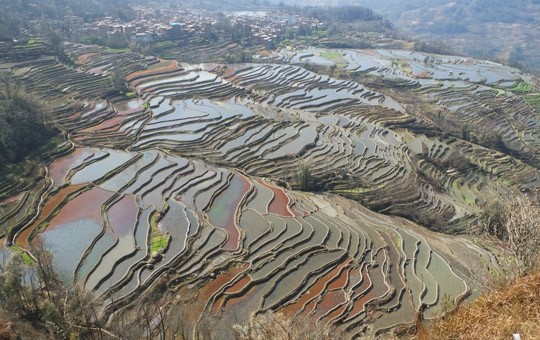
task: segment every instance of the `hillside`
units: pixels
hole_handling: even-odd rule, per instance
[[[11,63],[8,71],[38,97],[47,94],[52,112],[50,118],[70,138],[46,163],[48,174],[36,180],[34,187],[1,203],[7,243],[29,252],[31,241],[40,239],[54,255],[55,267],[94,293],[102,322],[118,309],[135,304],[143,293],[159,290],[169,315],[175,315],[189,306],[190,318],[185,319],[186,333],[203,332],[202,318],[232,316],[245,323],[253,312],[277,311],[292,317],[310,316],[350,335],[374,336],[412,326],[418,313],[429,319],[439,314],[448,303],[479,295],[490,272],[500,270],[499,249],[490,243],[477,244],[469,237],[446,235],[463,231],[490,202],[523,192],[539,192],[538,113],[527,101],[530,91],[536,91],[535,80],[518,70],[485,61],[399,50],[286,49],[253,56],[256,64],[184,64],[96,46],[68,44],[65,51],[77,62],[74,70],[46,56],[39,60]],[[106,76],[91,74],[98,66],[102,73],[120,72],[129,86],[131,99],[121,95],[99,99],[111,84]]]
[[[76,337],[83,334],[131,339],[139,337],[234,338],[239,325],[271,323],[313,325],[340,338],[372,338],[410,334],[422,319],[433,320],[464,301],[472,301],[486,291],[488,279],[507,272],[509,248],[500,241],[475,237],[469,233],[481,221],[490,220],[495,201],[503,204],[518,196],[540,195],[540,90],[538,78],[514,67],[480,59],[407,50],[415,44],[390,37],[391,26],[379,15],[359,6],[351,10],[296,9],[312,13],[306,16],[276,11],[265,17],[264,27],[248,25],[263,18],[193,10],[165,14],[165,9],[138,7],[136,20],[105,19],[93,32],[99,37],[114,36],[120,40],[157,37],[149,42],[131,40],[126,49],[89,44],[31,39],[1,49],[0,71],[28,97],[47,107],[16,111],[11,102],[0,116],[1,129],[6,129],[0,151],[16,161],[25,155],[12,152],[14,142],[39,148],[25,163],[11,167],[12,176],[0,176],[0,319],[5,330],[30,322],[52,337]],[[61,132],[51,144],[24,131],[39,133],[39,126],[54,127]],[[153,30],[143,33],[114,31],[114,27]],[[168,24],[175,16],[185,17],[186,23]],[[42,277],[26,274],[32,265]],[[22,279],[35,280],[25,287]]]
[[[501,288],[484,294],[470,304],[460,307],[454,312],[439,320],[428,325],[422,332],[418,339],[507,339],[510,334],[520,334],[522,339],[535,339],[540,333],[540,326],[538,322],[540,315],[540,306],[538,302],[540,298],[540,274],[535,274],[515,281],[507,287]]]

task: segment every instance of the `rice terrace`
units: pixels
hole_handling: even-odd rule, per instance
[[[418,320],[438,317],[463,300],[472,300],[485,290],[485,281],[506,265],[495,242],[466,235],[467,226],[478,218],[489,203],[505,196],[540,192],[540,122],[537,78],[518,69],[489,61],[398,49],[331,49],[319,47],[293,47],[257,52],[250,63],[192,63],[92,45],[69,43],[64,48],[76,65],[69,68],[53,57],[27,58],[16,56],[0,65],[14,82],[20,83],[33,96],[46,100],[52,111],[47,121],[61,131],[62,142],[41,152],[42,163],[35,168],[30,181],[19,181],[8,176],[0,178],[0,264],[20,253],[30,263],[37,261],[30,245],[39,242],[52,253],[54,266],[71,282],[79,283],[92,294],[98,306],[97,318],[114,323],[119,310],[128,310],[145,293],[164,286],[165,314],[188,308],[184,320],[189,338],[199,334],[206,318],[234,315],[234,322],[247,322],[253,315],[271,312],[310,320],[334,327],[351,338],[381,336],[388,332],[413,326]],[[103,96],[103,89],[110,86],[117,71],[128,89],[125,96]],[[24,48],[42,49],[38,42]]]

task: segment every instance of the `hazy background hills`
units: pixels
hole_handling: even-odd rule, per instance
[[[208,8],[251,9],[264,7],[268,5],[309,6],[339,6],[358,5],[371,8],[388,18],[405,37],[424,40],[443,47],[445,51],[505,62],[522,67],[540,74],[540,0],[516,0],[512,1],[500,0],[411,0],[407,1],[397,0],[305,0],[300,3],[293,0],[242,0],[238,1],[226,0],[188,0],[181,3]]]
[[[446,44],[450,49],[458,53],[466,54],[489,59],[521,64],[527,69],[540,72],[540,0],[516,0],[512,1],[498,0],[458,0],[454,1],[434,0],[411,0],[407,1],[395,0],[308,0],[302,3],[308,5],[361,5],[374,9],[388,18],[400,31],[411,36]],[[285,4],[295,4],[295,1],[283,0]],[[281,1],[271,0],[277,4]]]

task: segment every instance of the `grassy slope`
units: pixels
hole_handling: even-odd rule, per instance
[[[463,306],[444,318],[427,325],[419,335],[419,340],[431,339],[511,339],[513,333],[520,333],[522,339],[537,339],[540,334],[540,273],[519,279],[505,288],[485,293],[472,303]]]

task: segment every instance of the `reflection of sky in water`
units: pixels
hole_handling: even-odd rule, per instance
[[[80,170],[72,177],[71,181],[72,185],[84,183],[91,182],[100,178],[104,176],[108,172],[118,167],[131,159],[135,155],[127,152],[113,150],[109,150],[109,156],[102,159],[87,166]]]
[[[93,240],[102,231],[102,226],[94,220],[88,219],[84,219],[57,226],[42,233],[41,237],[46,248],[51,251],[54,257],[54,263],[57,269],[63,274],[72,275],[83,253]]]

